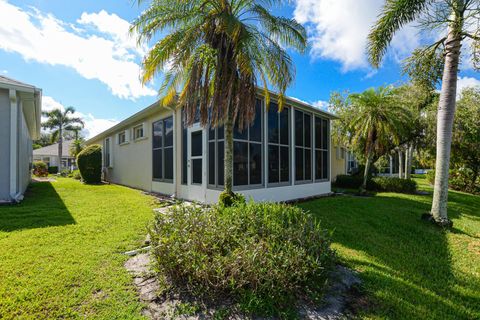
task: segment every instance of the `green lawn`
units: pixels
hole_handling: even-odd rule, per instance
[[[19,318],[41,319],[46,318],[84,318],[123,319],[140,318],[140,306],[130,277],[122,266],[127,257],[120,253],[141,245],[145,232],[145,226],[152,217],[153,199],[129,188],[109,185],[87,186],[75,180],[61,178],[56,182],[34,183],[21,205],[0,207],[0,319]],[[324,227],[334,229],[334,246],[342,262],[361,272],[370,307],[360,315],[366,318],[410,319],[480,319],[480,197],[456,192],[450,192],[449,213],[454,222],[454,229],[448,233],[420,220],[420,215],[430,209],[431,196],[380,193],[370,198],[343,196],[320,199],[300,204],[322,220]],[[423,189],[432,191],[422,180],[418,180]]]
[[[33,319],[58,318],[84,318],[125,319],[140,318],[141,305],[138,301],[131,278],[122,265],[127,258],[122,252],[140,246],[145,235],[145,226],[153,216],[152,211],[153,199],[138,191],[123,187],[110,185],[88,186],[72,179],[61,178],[56,182],[34,183],[28,191],[25,199],[19,206],[0,206],[0,319],[21,318]]]
[[[301,206],[320,218],[324,227],[334,229],[334,247],[343,263],[361,272],[370,307],[362,313],[363,318],[384,319],[480,319],[480,197],[452,191],[449,195],[449,214],[454,223],[453,231],[447,232],[419,219],[422,213],[428,212],[431,204],[431,196],[378,193],[375,197],[365,198],[347,196],[321,199],[301,204]],[[432,191],[423,179],[417,179],[422,189]]]

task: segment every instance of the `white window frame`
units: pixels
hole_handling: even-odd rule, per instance
[[[128,130],[124,130],[126,131],[122,131],[117,134],[117,144],[120,145],[124,145],[129,143],[128,134]],[[122,134],[123,136],[124,134],[125,140],[122,142],[120,138]]]
[[[147,138],[146,136],[145,123],[141,123],[143,124],[139,124],[132,127],[132,137],[134,141],[137,141],[142,140]],[[142,135],[141,137],[137,137],[137,129],[138,129],[141,128],[142,130]]]
[[[103,155],[103,166],[109,168],[113,168],[113,148],[112,141],[111,137],[108,137],[104,139],[104,143],[102,155]],[[106,158],[107,140],[108,142],[108,146],[109,146],[108,151],[109,159],[108,157],[108,162],[107,164],[105,158]]]

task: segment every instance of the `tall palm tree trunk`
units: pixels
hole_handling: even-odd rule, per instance
[[[58,167],[59,173],[62,169],[62,161],[63,143],[63,138],[62,125],[61,123],[59,130],[58,147],[58,160],[59,162]]]
[[[438,224],[446,226],[451,224],[447,214],[448,188],[449,170],[452,135],[453,124],[455,111],[458,69],[461,45],[461,36],[450,26],[447,38],[445,49],[445,62],[442,81],[442,85],[437,114],[437,126],[436,157],[435,175],[434,192],[431,213]],[[462,17],[454,16],[457,22]]]
[[[233,132],[233,108],[229,105],[227,109],[227,117],[225,121],[224,127],[225,131],[225,148],[224,169],[224,176],[225,182],[224,191],[230,194],[234,193],[233,192]]]
[[[413,150],[413,146],[412,144],[408,144],[406,148],[405,159],[405,179],[410,179],[411,177],[412,164]]]
[[[360,192],[366,192],[367,188],[367,184],[370,170],[371,165],[373,156],[373,149],[371,145],[370,145],[367,152],[367,157],[365,167],[364,175],[362,185],[360,189]]]

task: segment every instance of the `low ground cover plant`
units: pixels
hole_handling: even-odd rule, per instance
[[[153,254],[159,278],[167,291],[172,288],[187,290],[192,296],[213,301],[220,299],[233,300],[243,312],[260,315],[272,315],[280,317],[287,317],[295,312],[295,303],[298,298],[319,299],[328,280],[329,272],[335,261],[334,253],[330,248],[331,234],[306,212],[297,207],[283,204],[244,202],[239,201],[229,207],[221,205],[207,208],[180,205],[172,207],[165,213],[158,213],[150,230],[153,248]]]

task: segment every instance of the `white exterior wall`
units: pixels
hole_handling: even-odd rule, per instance
[[[175,189],[174,184],[156,182],[152,180],[152,124],[156,121],[172,115],[172,111],[165,110],[156,115],[148,117],[122,128],[108,136],[111,140],[111,160],[112,164],[111,168],[106,168],[106,176],[107,180],[113,183],[124,185],[139,189],[167,194],[175,194]],[[143,123],[144,127],[144,138],[137,140],[133,140],[132,128]],[[127,130],[127,142],[123,144],[118,144],[118,133]],[[94,140],[91,144],[97,144],[101,145],[103,150],[105,139],[99,140]]]
[[[0,89],[0,201],[10,201],[10,154],[9,152],[10,148],[10,104],[9,91],[6,89]]]
[[[17,192],[23,194],[28,186],[31,180],[31,175],[30,171],[32,160],[32,142],[27,125],[25,118],[24,109],[20,99],[18,105],[18,144],[17,155],[18,153],[18,163],[17,170],[18,168],[17,183]]]
[[[111,168],[106,169],[106,179],[113,183],[124,185],[143,190],[174,196],[181,199],[192,200],[208,203],[216,203],[221,190],[207,188],[208,144],[208,130],[203,129],[203,185],[181,185],[182,169],[182,133],[181,110],[172,111],[165,109],[159,109],[158,114],[147,116],[127,126],[119,128],[107,136],[111,139]],[[295,151],[293,135],[294,127],[294,113],[292,108],[291,117],[291,167],[290,171],[291,179],[291,184],[282,186],[266,187],[268,179],[265,145],[267,146],[265,133],[263,145],[264,149],[263,158],[265,164],[263,168],[264,186],[252,189],[245,188],[234,191],[245,195],[247,199],[251,198],[256,201],[286,201],[331,193],[331,181],[321,181],[310,183],[295,184]],[[174,166],[173,183],[161,182],[152,180],[152,124],[157,121],[173,115],[174,126],[173,139]],[[137,141],[132,141],[132,127],[144,123],[144,134],[147,138]],[[128,130],[127,138],[128,142],[122,145],[118,145],[118,133]],[[88,142],[90,144],[100,144],[103,149],[106,136],[101,139],[95,139]],[[266,123],[267,117],[264,115],[264,131],[267,132]],[[330,145],[330,151],[329,159],[332,158],[332,149]],[[330,160],[329,177],[332,174]],[[316,140],[312,139],[312,147]]]

